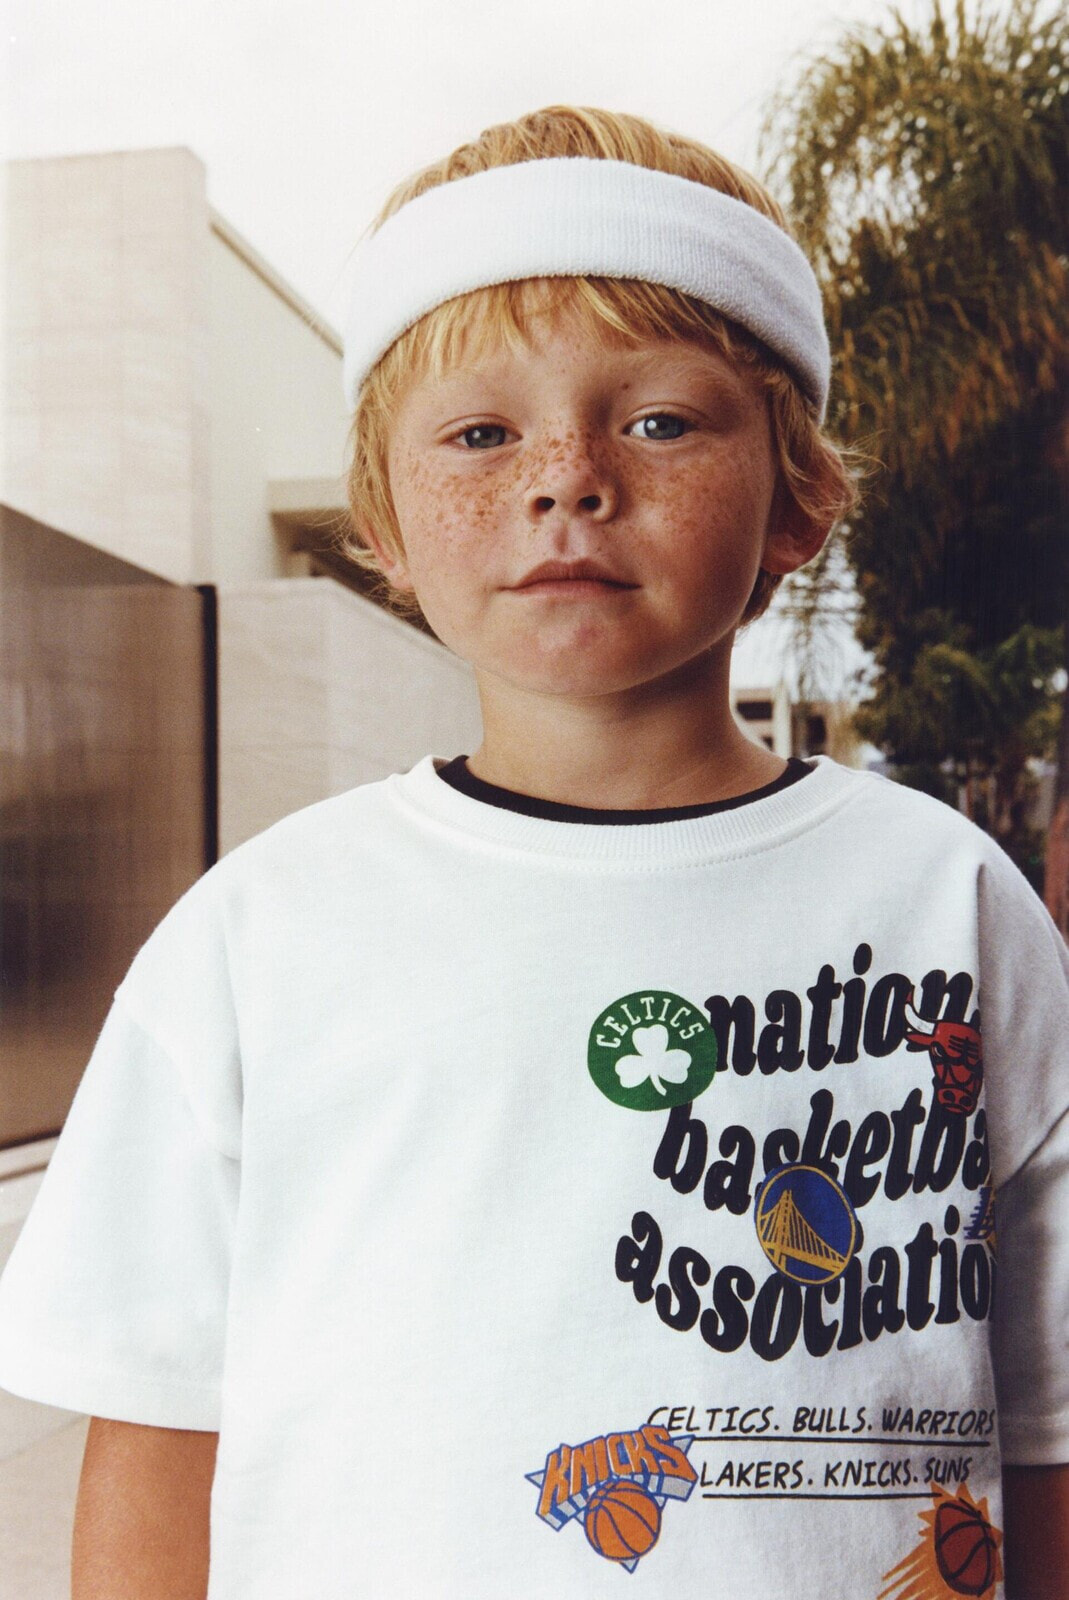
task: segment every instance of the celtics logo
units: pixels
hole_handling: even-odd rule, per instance
[[[588,1045],[588,1067],[595,1085],[611,1101],[630,1110],[660,1111],[695,1099],[709,1087],[717,1066],[717,1038],[699,1009],[675,993],[643,989],[622,997],[604,1010],[591,1028]]]

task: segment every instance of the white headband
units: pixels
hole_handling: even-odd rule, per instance
[[[354,408],[361,385],[388,347],[424,314],[445,301],[490,284],[541,276],[597,276],[643,280],[677,288],[716,308],[760,338],[790,367],[825,419],[830,373],[830,354],[818,282],[802,250],[779,226],[745,203],[698,182],[625,162],[582,157],[538,159],[490,169],[436,186],[401,207],[355,251],[356,273],[345,337],[343,388],[348,405]]]

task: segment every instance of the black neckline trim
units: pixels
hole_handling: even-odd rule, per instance
[[[530,816],[555,821],[624,825],[680,820],[731,810],[771,795],[788,787],[815,769],[812,763],[795,756],[787,757],[787,768],[778,778],[755,790],[719,801],[679,807],[639,809],[606,809],[583,807],[527,795],[486,781],[473,774],[467,766],[467,754],[461,754],[442,766],[435,767],[438,776],[455,789],[476,800]]]

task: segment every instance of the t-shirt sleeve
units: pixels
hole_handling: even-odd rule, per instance
[[[1003,1459],[1012,1464],[1037,1465],[1069,1462],[1069,1113],[1065,1114],[1025,1164],[998,1193],[996,1204],[997,1279],[992,1332],[992,1349]]]
[[[980,985],[979,998],[988,1128],[994,1186],[1000,1190],[1044,1141],[1069,1105],[1069,949],[1043,902],[1007,854],[989,840],[979,870],[978,897]]]
[[[991,1340],[1002,1450],[1010,1464],[1048,1464],[1069,1461],[1069,948],[1039,896],[1004,851],[991,841],[980,869],[979,900],[981,1032],[995,1208],[997,1274]]]
[[[157,1426],[214,1431],[219,1430],[230,1266],[241,1171],[240,1062],[222,926],[210,871],[178,901],[140,949],[112,1001],[37,1194],[0,1280],[0,1387],[25,1398],[86,1414]]]

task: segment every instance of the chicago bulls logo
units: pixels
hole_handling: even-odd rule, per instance
[[[968,1115],[975,1111],[983,1079],[982,1048],[978,1011],[973,1014],[973,1025],[947,1019],[931,1022],[919,1015],[908,1001],[903,1009],[910,1029],[905,1036],[908,1050],[928,1050],[931,1060],[937,1101],[948,1111]]]

